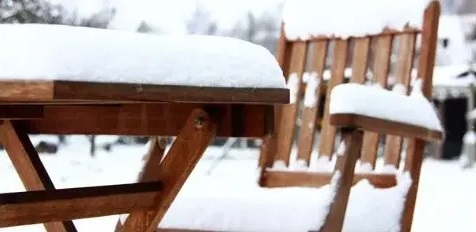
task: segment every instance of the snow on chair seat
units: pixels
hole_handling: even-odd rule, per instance
[[[395,86],[393,91],[382,88],[380,85],[368,86],[352,83],[338,85],[333,88],[331,92],[329,109],[331,122],[341,126],[363,126],[367,130],[404,136],[415,137],[428,140],[442,140],[442,126],[437,114],[432,104],[423,94],[421,88],[421,79],[417,79],[409,96],[405,95],[405,87],[400,85]],[[398,92],[398,89],[402,89],[404,92]]]
[[[189,230],[212,231],[246,231],[253,232],[274,231],[278,232],[283,231],[295,232],[314,231],[322,226],[327,215],[335,194],[335,180],[319,188],[298,187],[276,188],[261,188],[257,185],[235,186],[223,181],[210,178],[203,178],[201,186],[191,186],[186,184],[176,199],[160,224],[160,228],[185,228]],[[400,174],[398,178],[398,184],[394,187],[386,189],[378,189],[372,186],[367,180],[363,180],[353,186],[344,224],[343,232],[357,232],[366,231],[370,232],[395,231],[399,226],[400,217],[406,195],[411,183],[409,174]]]
[[[275,96],[286,87],[282,71],[274,56],[266,48],[242,40],[224,37],[197,35],[154,35],[121,31],[57,25],[27,24],[1,24],[0,32],[0,83],[27,82],[32,85],[40,82],[53,83],[59,86],[53,90],[57,98],[66,98],[67,92],[74,92],[81,97],[104,101],[105,95],[119,95],[120,93],[101,93],[101,89],[106,92],[110,89],[108,85],[116,85],[125,91],[128,85],[133,87],[130,96],[134,100],[156,100],[174,95],[176,101],[223,101],[244,99],[251,101],[262,102]],[[96,94],[87,93],[79,83],[94,83],[97,88]],[[147,93],[151,99],[143,99]],[[157,90],[155,86],[164,86]],[[282,99],[286,104],[289,99]],[[239,92],[237,89],[248,90]],[[21,88],[20,83],[16,87]],[[261,90],[267,90],[266,94]],[[180,87],[180,91],[175,91]]]

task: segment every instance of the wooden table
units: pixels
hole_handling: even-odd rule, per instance
[[[48,81],[2,80],[0,84],[0,139],[25,187],[27,192],[6,193],[0,194],[0,227],[6,227],[39,223],[43,223],[48,231],[77,231],[70,220],[74,219],[131,213],[123,226],[115,229],[121,231],[154,231],[208,145],[216,137],[249,137],[260,138],[273,131],[273,105],[289,103],[289,91],[285,89],[269,89],[200,87],[147,85],[116,83],[101,83],[62,81]],[[147,177],[140,183],[65,189],[56,189],[29,139],[28,134],[102,134],[125,135],[177,136],[165,158],[154,167],[146,167]]]

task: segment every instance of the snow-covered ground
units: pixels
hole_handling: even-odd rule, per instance
[[[473,183],[476,179],[476,169],[461,170],[457,161],[439,161],[428,159],[424,162],[413,231],[422,232],[426,231],[439,232],[454,231],[465,232],[476,231],[476,187]],[[68,144],[60,148],[59,154],[55,155],[42,154],[41,158],[57,188],[127,183],[135,182],[138,173],[143,163],[142,156],[146,151],[146,147],[117,145],[112,149],[110,153],[100,150],[94,159],[87,154],[89,148],[87,138],[83,136],[73,136],[68,139]],[[187,183],[188,187],[198,184],[205,176],[210,175],[205,178],[228,178],[238,185],[246,185],[255,180],[258,150],[252,149],[233,149],[227,159],[223,159],[209,175],[208,173],[214,161],[213,157],[220,155],[222,151],[220,147],[210,147]],[[4,151],[0,151],[0,192],[12,192],[24,190],[21,183]],[[112,231],[118,216],[108,216],[99,218],[76,220],[75,223],[79,231]],[[45,231],[41,225],[18,227],[0,229],[0,231]],[[34,144],[40,139],[55,139],[54,137],[36,136],[32,138]]]

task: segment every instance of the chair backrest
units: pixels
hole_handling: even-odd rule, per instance
[[[319,158],[330,159],[336,147],[336,129],[329,124],[329,94],[334,86],[348,81],[362,84],[377,83],[387,88],[400,88],[404,86],[408,94],[411,83],[413,70],[417,70],[416,75],[423,80],[423,92],[428,98],[431,93],[432,76],[437,38],[437,29],[439,13],[439,6],[437,1],[429,5],[425,12],[422,28],[413,28],[407,27],[402,31],[384,30],[379,34],[371,35],[364,37],[352,37],[345,39],[321,36],[305,40],[287,40],[282,27],[277,56],[291,90],[291,104],[283,106],[277,111],[276,122],[277,139],[273,164],[288,166],[294,162],[300,166],[306,166],[310,164],[320,107],[324,109],[319,138],[320,142],[317,149]],[[384,156],[385,164],[398,168],[402,159],[401,154],[404,139],[400,137],[379,135],[371,132],[365,132],[360,162],[374,168],[377,158],[379,143],[384,138]],[[293,161],[290,156],[294,139],[297,139],[297,156]],[[422,151],[411,150],[410,154],[407,150],[407,160],[416,155],[421,156]],[[329,67],[331,71],[331,76],[328,80],[324,73]],[[344,73],[351,71],[350,80],[346,80]],[[408,164],[407,170],[413,165]]]

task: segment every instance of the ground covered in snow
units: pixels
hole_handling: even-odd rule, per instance
[[[438,161],[429,159],[424,162],[414,225],[414,231],[432,231],[439,232],[454,231],[467,232],[476,230],[476,222],[473,217],[476,213],[476,187],[470,184],[476,179],[476,169],[461,170],[457,161]],[[101,150],[93,159],[88,154],[87,138],[83,136],[74,136],[69,138],[67,145],[61,147],[58,155],[41,154],[41,158],[50,174],[57,188],[111,184],[130,183],[135,181],[142,164],[142,154],[147,151],[145,147],[129,145],[116,145],[109,153]],[[218,166],[210,172],[215,157],[219,156],[222,150],[217,147],[210,147],[187,183],[187,188],[193,188],[205,178],[218,179],[226,178],[237,185],[248,185],[255,180],[257,149],[232,149],[229,157],[220,162]],[[0,192],[24,191],[22,185],[5,153],[0,151]],[[78,220],[74,222],[80,231],[112,231],[118,216],[108,216],[99,218]],[[44,231],[41,225],[23,227],[5,228],[0,231]],[[33,142],[37,144],[39,137],[34,137]]]

